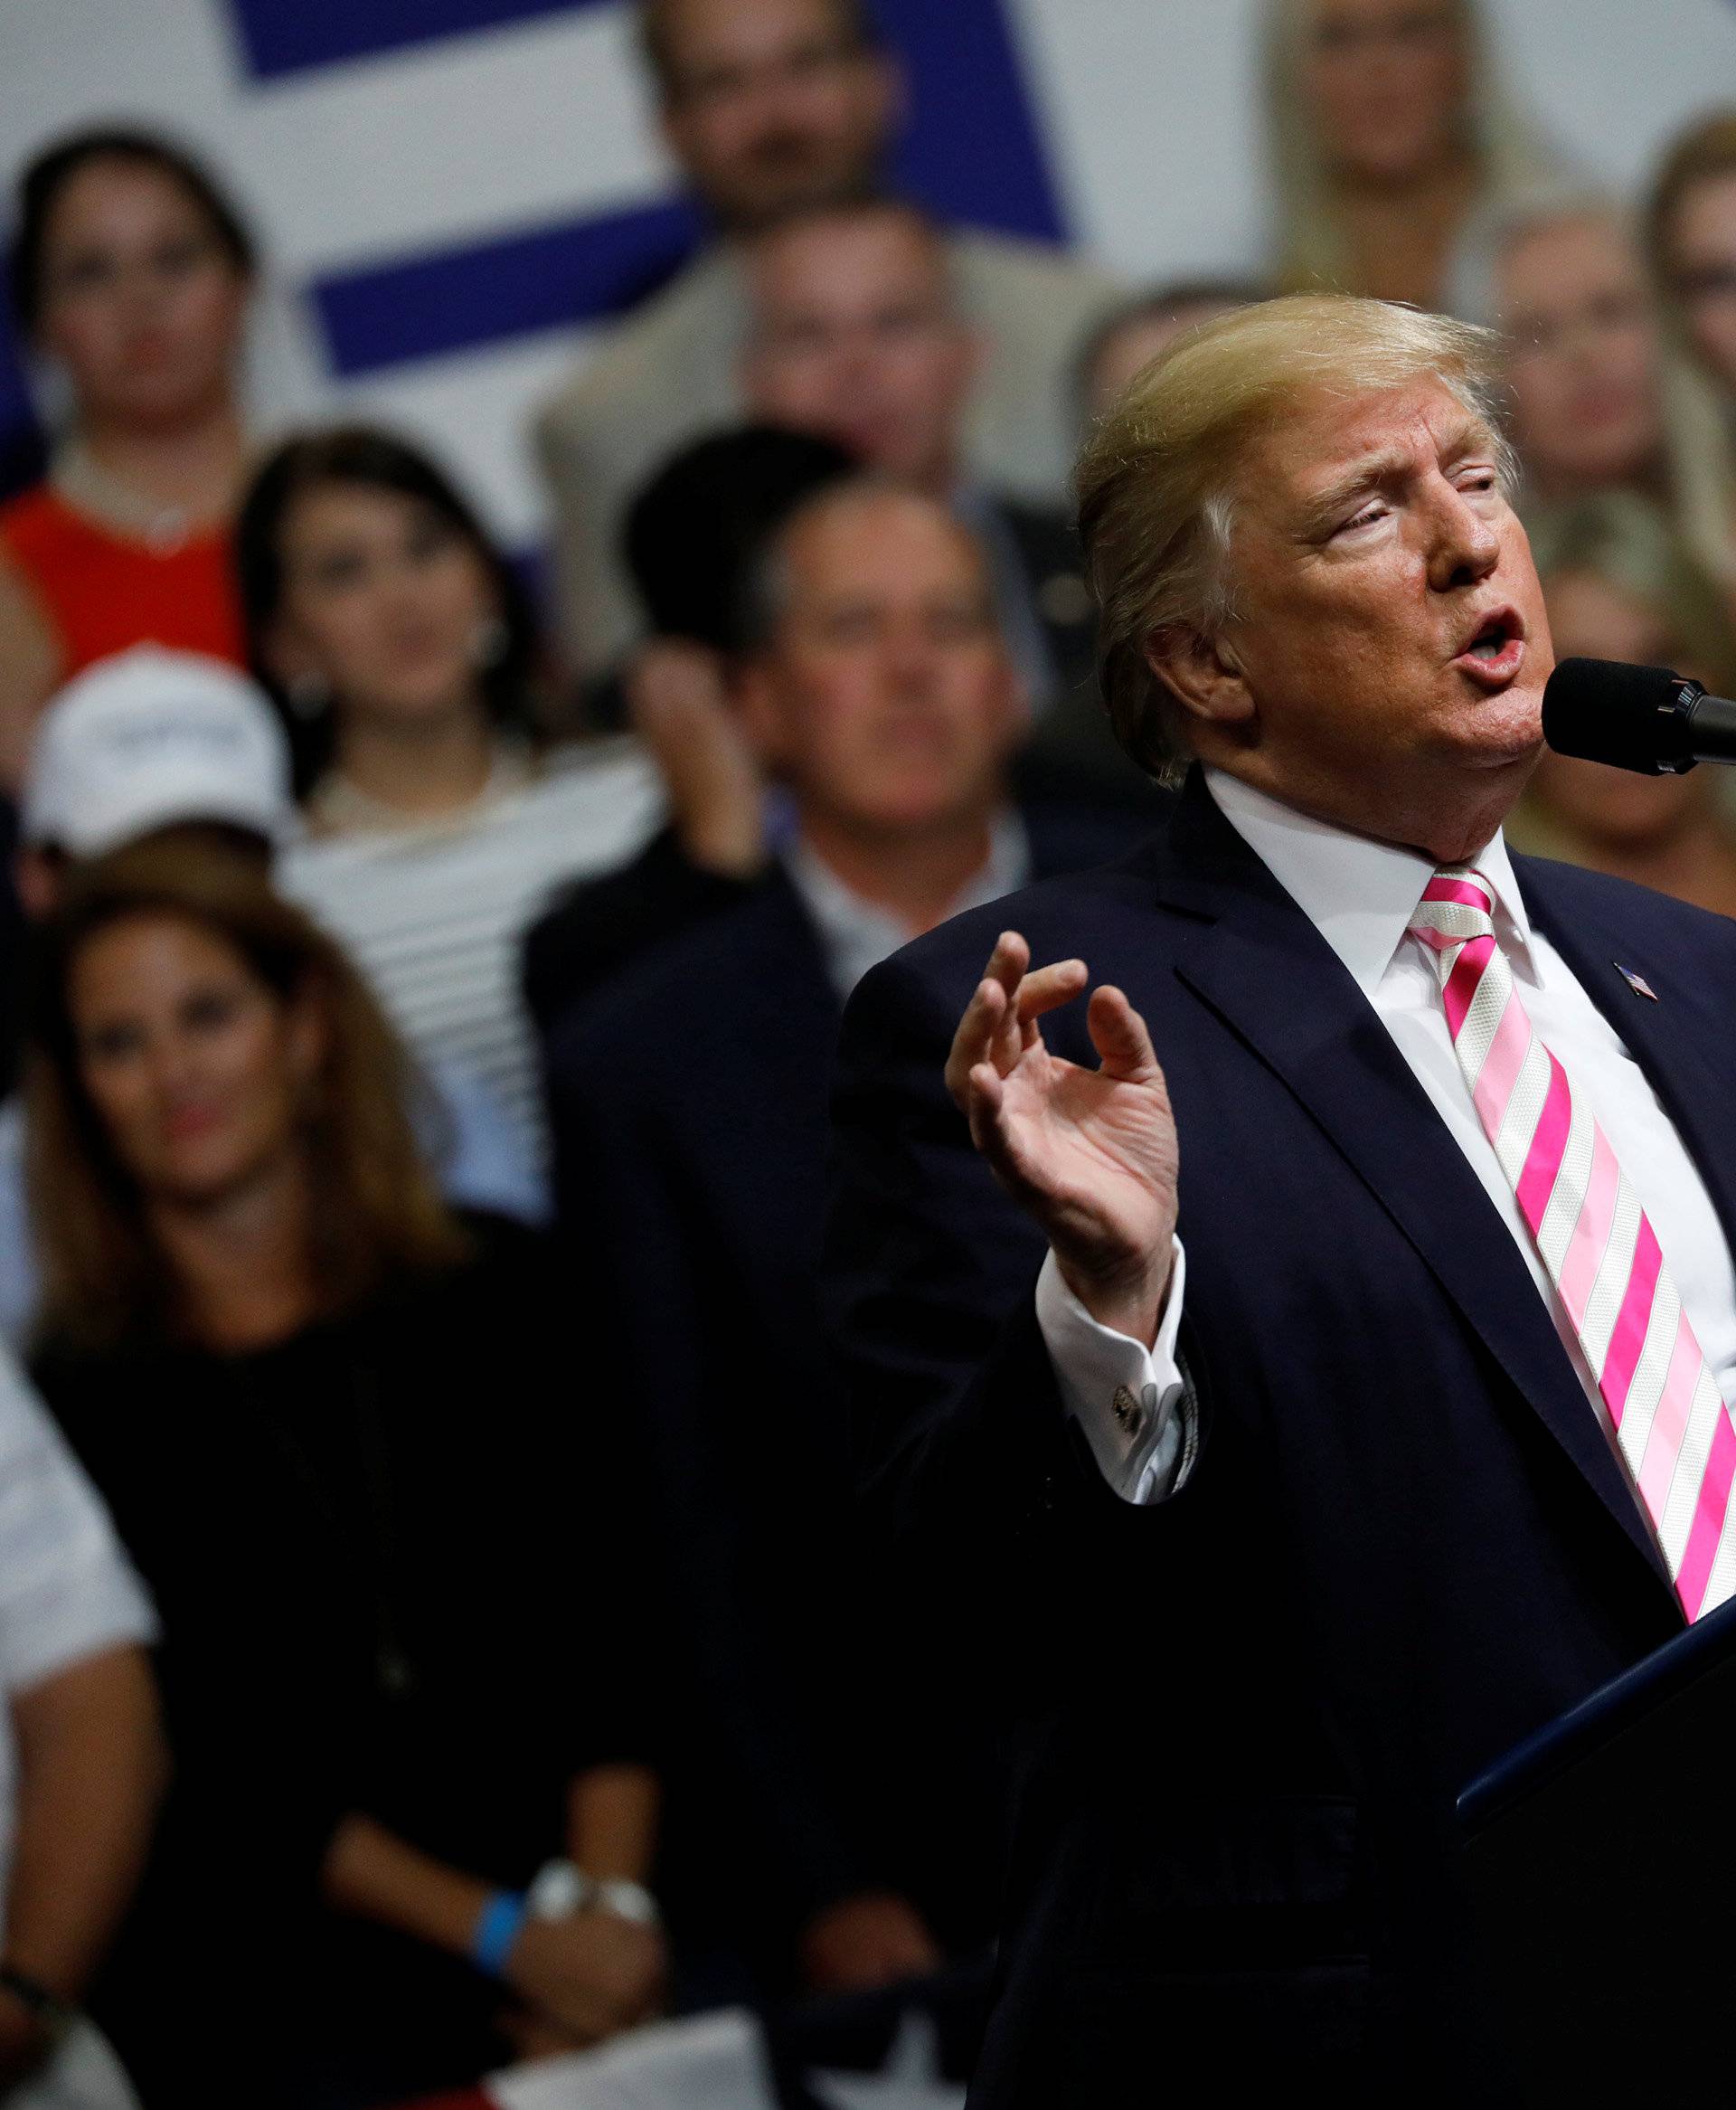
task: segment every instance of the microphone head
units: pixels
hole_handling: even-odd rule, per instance
[[[1557,752],[1652,775],[1678,773],[1694,765],[1690,706],[1702,693],[1699,686],[1666,668],[1575,658],[1560,662],[1547,682],[1542,713],[1544,741]]]

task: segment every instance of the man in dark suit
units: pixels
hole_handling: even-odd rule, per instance
[[[858,1988],[925,1968],[986,1936],[992,1909],[997,1806],[976,1747],[961,1738],[917,1648],[889,1660],[868,1614],[875,1590],[852,1542],[847,1444],[832,1397],[816,1295],[831,1057],[844,996],[864,968],[956,907],[1118,853],[1139,831],[1113,814],[1010,805],[1005,771],[1023,716],[979,548],[958,519],[933,499],[861,479],[826,488],[797,511],[764,557],[735,689],[747,735],[789,796],[793,830],[765,874],[571,1011],[549,1039],[547,1066],[560,1217],[613,1313],[628,1397],[656,1443],[697,1678],[709,1793],[727,1806],[747,1871],[719,1872],[741,1935],[798,1931],[800,1963],[811,1984]]]
[[[1510,2100],[1455,1873],[1454,1795],[1482,1765],[1713,1605],[1735,1580],[1725,1402],[1736,1389],[1736,1121],[1719,1080],[1736,1031],[1736,928],[1609,880],[1506,856],[1500,824],[1535,759],[1551,643],[1527,544],[1509,505],[1478,332],[1369,301],[1277,301],[1213,323],[1155,369],[1105,425],[1081,467],[1082,528],[1105,611],[1110,701],[1123,740],[1149,761],[1193,758],[1173,821],[1118,868],[1042,886],[934,932],[867,977],[846,1014],[836,1102],[841,1179],[829,1281],[871,1498],[935,1606],[956,1605],[1011,1721],[1018,1779],[996,2004],[972,2110],[1252,2099],[1255,2089],[1313,2080],[1342,2103]]]

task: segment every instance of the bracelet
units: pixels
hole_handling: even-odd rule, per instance
[[[596,1881],[591,1900],[594,1908],[638,1925],[653,1927],[661,1925],[661,1914],[656,1898],[646,1887],[627,1878],[611,1878]]]
[[[561,1919],[587,1911],[601,1911],[642,1925],[661,1925],[661,1912],[650,1890],[628,1878],[596,1878],[569,1859],[558,1859],[542,1864],[524,1896],[527,1916],[537,1919]]]
[[[580,1912],[595,1902],[596,1881],[568,1859],[554,1859],[542,1865],[524,1893],[528,1916],[537,1919],[561,1919]]]
[[[470,1961],[487,1976],[500,1978],[526,1917],[526,1903],[522,1894],[500,1889],[490,1895],[478,1916],[469,1949]]]

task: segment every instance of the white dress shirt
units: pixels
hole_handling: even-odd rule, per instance
[[[1207,771],[1207,784],[1222,812],[1320,932],[1375,1011],[1485,1189],[1524,1260],[1624,1474],[1632,1483],[1592,1375],[1477,1112],[1451,1041],[1434,965],[1406,928],[1435,867],[1423,856],[1312,819],[1221,771]],[[1709,1367],[1727,1402],[1736,1398],[1736,1268],[1711,1198],[1677,1132],[1622,1040],[1544,936],[1533,929],[1500,834],[1471,862],[1495,889],[1496,935],[1532,1024],[1586,1098],[1648,1216]],[[1129,1501],[1157,1501],[1180,1485],[1193,1450],[1188,1411],[1174,1350],[1185,1280],[1178,1259],[1154,1349],[1097,1324],[1067,1289],[1051,1254],[1038,1282],[1037,1314],[1067,1407],[1080,1421],[1105,1477]]]

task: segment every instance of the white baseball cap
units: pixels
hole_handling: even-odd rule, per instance
[[[298,833],[288,739],[268,696],[239,669],[215,658],[144,644],[98,662],[67,684],[47,705],[35,733],[21,800],[21,836],[27,845],[53,845],[78,857],[102,855],[159,828],[181,822],[218,821],[253,830],[280,847]]]

